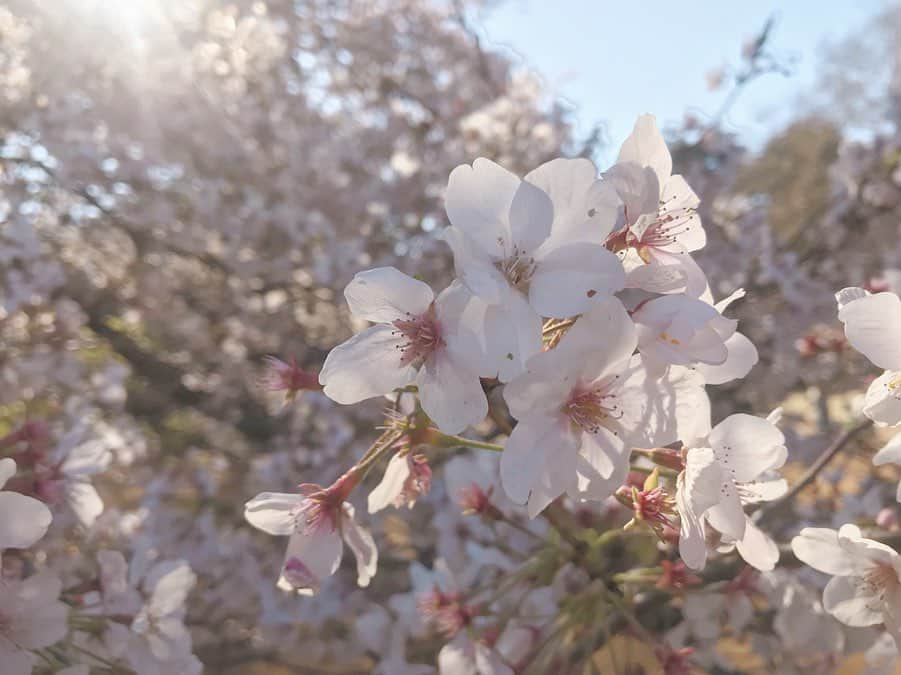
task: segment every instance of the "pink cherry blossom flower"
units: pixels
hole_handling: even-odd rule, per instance
[[[327,489],[308,483],[300,486],[301,494],[261,493],[245,504],[245,518],[252,525],[269,534],[290,537],[278,584],[284,590],[293,590],[302,595],[313,595],[317,593],[325,579],[335,573],[340,563],[345,542],[357,558],[357,584],[362,587],[367,587],[377,568],[378,552],[371,534],[357,523],[353,506],[344,501],[358,479],[354,473],[348,473]]]

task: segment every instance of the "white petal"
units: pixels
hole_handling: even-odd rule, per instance
[[[253,526],[269,534],[279,536],[285,536],[292,533],[295,525],[294,510],[298,505],[300,498],[298,494],[264,492],[259,494],[245,504],[244,518]]]
[[[744,537],[736,543],[739,554],[751,566],[761,571],[772,571],[779,559],[779,549],[775,542],[748,518],[746,524]]]
[[[343,550],[342,538],[337,530],[323,530],[310,535],[299,533],[292,534],[289,540],[281,575],[278,582],[279,587],[288,590],[293,590],[302,595],[315,595],[319,590],[324,580],[335,572],[340,564]],[[303,574],[293,574],[291,570],[292,564],[302,565]]]
[[[728,537],[737,541],[744,537],[747,521],[735,484],[731,479],[727,478],[720,486],[720,500],[707,511],[707,521],[715,529]]]
[[[558,158],[545,163],[525,176],[525,180],[541,188],[550,198],[553,203],[554,218],[550,236],[556,243],[571,242],[601,242],[607,237],[616,221],[619,201],[613,186],[598,180],[597,170],[591,161],[584,158],[570,159]]]
[[[619,258],[599,244],[575,243],[547,250],[540,258],[529,288],[529,301],[540,315],[555,318],[565,318],[585,312],[596,302],[602,300],[624,287],[625,273]]]
[[[652,261],[666,265],[677,265],[681,266],[686,275],[685,294],[694,297],[712,301],[709,297],[710,293],[708,281],[703,270],[694,259],[690,253],[683,251],[663,250],[659,248],[653,248],[650,252]]]
[[[453,255],[456,274],[460,281],[476,295],[489,304],[495,304],[501,302],[510,289],[509,284],[495,265],[495,259],[483,252],[472,238],[460,229],[453,227],[448,227],[439,235],[450,247]]]
[[[498,653],[483,643],[477,642],[475,645],[475,660],[479,675],[514,675],[513,669],[505,663]]]
[[[471,165],[461,165],[455,168],[450,175],[445,198],[446,210],[451,223],[469,236],[482,251],[500,260],[512,242],[509,221],[510,209],[521,182],[518,177],[490,160],[478,157]]]
[[[421,404],[424,411],[444,433],[455,434],[483,420],[488,412],[488,403],[477,373],[471,370],[468,363],[454,358],[445,348],[424,363],[416,379],[418,385]]]
[[[515,251],[522,253],[532,253],[548,238],[554,218],[554,207],[550,198],[543,190],[527,181],[522,181],[519,186],[514,196],[509,215],[511,231]],[[508,255],[513,252],[508,246],[507,251]]]
[[[504,489],[511,500],[519,504],[525,504],[533,487],[537,484],[545,468],[546,457],[550,453],[558,453],[568,443],[572,445],[560,423],[542,416],[536,416],[531,418],[521,419],[506,443],[501,458],[501,478]]]
[[[343,507],[345,514],[342,524],[342,536],[356,558],[357,572],[357,584],[361,587],[367,587],[377,570],[378,556],[378,551],[371,533],[356,522],[353,506],[344,502]]]
[[[43,537],[52,521],[51,512],[45,504],[33,498],[13,492],[5,491],[0,494],[0,551],[7,548],[25,549],[30,547]]]
[[[618,364],[632,356],[637,344],[637,332],[634,324],[619,299],[612,297],[598,303],[579,318],[563,337],[553,351],[562,356],[566,354],[582,363],[589,359],[592,365],[587,370],[595,377],[608,370],[607,365]]]
[[[628,271],[625,284],[625,288],[638,288],[653,293],[679,293],[685,291],[687,275],[682,265],[665,265],[653,261],[649,264],[641,264]]]
[[[621,147],[617,162],[631,162],[641,166],[646,166],[652,168],[656,174],[660,185],[665,185],[670,177],[672,170],[672,160],[664,139],[657,126],[655,117],[650,114],[644,114],[639,117],[635,124],[632,132]]]
[[[542,345],[542,320],[522,294],[516,291],[510,291],[502,304],[490,306],[486,309],[484,320],[484,330],[488,363],[492,364],[498,378],[501,382],[508,382],[524,371],[527,360],[540,352]]]
[[[850,344],[879,367],[891,370],[901,370],[901,301],[895,293],[883,292],[858,298],[842,306],[837,316],[845,325],[845,334]]]
[[[814,569],[827,574],[843,576],[853,574],[855,569],[850,558],[839,544],[837,530],[825,528],[803,528],[797,537],[793,538],[791,544],[792,550],[797,558]]]
[[[164,617],[174,613],[183,611],[188,595],[196,583],[197,578],[186,561],[180,560],[159,562],[150,570],[144,584],[146,589],[152,589],[149,608],[153,617]]]
[[[557,416],[560,409],[565,403],[573,388],[578,382],[579,365],[571,363],[566,354],[556,349],[538,354],[528,361],[526,371],[515,378],[505,386],[503,394],[511,413],[515,418],[521,420],[538,415],[544,416],[550,419]],[[582,359],[581,354],[577,354],[577,358]]]
[[[728,353],[725,363],[714,365],[699,363],[694,367],[704,378],[706,383],[712,385],[722,384],[745,377],[759,360],[758,352],[754,344],[742,333],[736,332],[724,342]]]
[[[578,495],[582,499],[602,501],[613,495],[618,488],[625,483],[629,470],[629,449],[621,439],[602,427],[595,433],[582,433],[578,459],[579,484]]]
[[[718,460],[733,480],[740,483],[753,481],[764,471],[781,467],[780,458],[784,463],[785,449],[785,440],[781,431],[765,419],[745,414],[734,414],[717,424],[710,433],[710,441]]]
[[[743,504],[749,504],[773,501],[783,496],[788,492],[788,482],[784,479],[777,479],[766,481],[745,483],[739,486],[739,492]]]
[[[437,655],[437,663],[439,675],[477,675],[475,660],[474,646],[472,641],[462,632],[451,642],[443,646]]]
[[[369,494],[367,503],[369,514],[375,513],[391,505],[402,491],[410,472],[408,458],[399,454],[394,454],[389,461],[381,481]]]
[[[396,320],[420,315],[426,312],[435,295],[428,285],[405,274],[393,267],[381,267],[357,273],[345,289],[344,294],[351,312],[354,316],[376,323],[390,323]]]
[[[701,222],[700,217],[695,211],[700,201],[692,189],[681,175],[674,175],[664,182],[660,198],[664,212],[678,219],[678,230],[676,234],[676,242],[688,252],[699,250],[706,245],[706,234]]]
[[[96,520],[103,512],[104,504],[96,490],[90,482],[81,480],[66,482],[65,494],[66,500],[82,526],[88,528],[92,526]]]
[[[324,387],[324,393],[338,403],[351,404],[382,395],[409,384],[414,380],[416,371],[412,365],[401,365],[401,351],[402,339],[391,325],[381,324],[369,328],[332,349],[328,355],[320,373],[320,382]]]
[[[889,463],[897,464],[901,464],[901,434],[896,434],[889,442],[875,454],[872,460],[874,465],[879,466]]]
[[[644,231],[650,223],[656,220],[660,196],[660,184],[657,176],[653,169],[631,162],[619,162],[604,173],[604,183],[611,186],[615,191],[623,204],[623,209],[627,226],[631,226],[634,233],[639,234]]]
[[[2,458],[0,461],[0,489],[4,486],[8,480],[14,476],[17,468],[14,460],[10,458]]]
[[[901,423],[901,371],[893,371],[889,370],[874,380],[866,392],[863,409],[863,413],[880,426],[896,426]]]
[[[693,569],[702,569],[706,561],[707,551],[703,517],[706,511],[719,501],[719,490],[722,480],[720,469],[710,448],[696,448],[688,451],[683,472],[678,476],[676,498],[681,520],[679,548],[681,556],[686,565]]]
[[[843,309],[843,307],[851,302],[868,296],[869,294],[865,289],[857,287],[847,287],[835,293],[835,297],[839,311]]]
[[[868,626],[877,624],[883,621],[882,613],[872,608],[880,606],[877,598],[861,578],[838,576],[831,579],[824,590],[823,597],[823,603],[824,609],[835,617],[840,622],[850,626]]]

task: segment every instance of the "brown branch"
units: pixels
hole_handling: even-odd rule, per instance
[[[827,446],[802,477],[788,492],[779,499],[771,502],[769,506],[762,510],[759,523],[770,520],[776,515],[782,512],[791,502],[797,494],[815,480],[817,476],[842,449],[856,436],[873,425],[872,420],[866,419],[846,430]]]

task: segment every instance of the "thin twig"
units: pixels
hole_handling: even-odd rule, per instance
[[[858,434],[872,426],[872,420],[866,419],[846,430],[829,445],[823,451],[801,478],[788,492],[779,499],[772,502],[767,508],[763,509],[760,518],[761,523],[771,519],[788,505],[798,493],[814,481],[817,476],[842,449]]]

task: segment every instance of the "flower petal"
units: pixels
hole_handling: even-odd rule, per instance
[[[391,505],[402,491],[405,483],[410,473],[409,463],[407,457],[396,453],[391,458],[385,470],[381,482],[369,493],[367,501],[369,514],[375,513]]]
[[[850,344],[876,365],[887,370],[901,370],[901,300],[895,293],[884,292],[862,297],[842,305],[839,310],[838,317],[845,325],[845,334]]]
[[[525,504],[533,487],[538,483],[545,468],[548,453],[563,452],[565,447],[574,445],[573,441],[569,438],[565,428],[561,423],[542,415],[535,415],[520,420],[507,441],[501,457],[500,471],[502,484],[509,498],[516,503]]]
[[[719,488],[722,483],[721,471],[712,450],[708,448],[695,448],[688,451],[685,462],[685,469],[678,475],[676,499],[681,519],[679,547],[680,555],[687,566],[693,569],[702,569],[706,563],[707,551],[704,527],[704,515],[709,508],[716,504],[719,499]]]
[[[0,494],[0,551],[8,548],[25,549],[30,547],[42,538],[52,522],[51,512],[45,504],[33,498],[13,492],[5,491]]]
[[[883,614],[872,607],[879,607],[879,600],[863,579],[856,577],[835,576],[831,579],[824,590],[823,597],[823,603],[824,609],[845,625],[860,627],[874,625],[883,622]]]
[[[754,344],[742,333],[736,332],[724,342],[727,350],[727,357],[724,363],[717,365],[699,363],[694,367],[702,376],[707,384],[714,385],[722,384],[745,377],[759,360],[758,352]]]
[[[708,522],[713,528],[730,538],[737,541],[744,537],[747,521],[735,484],[730,478],[726,478],[720,486],[720,500],[706,512]]]
[[[278,583],[279,588],[286,590],[293,590],[302,595],[315,595],[319,590],[324,580],[333,574],[339,567],[343,551],[342,539],[337,530],[323,530],[311,535],[296,532],[290,537],[281,574]]]
[[[510,209],[509,217],[513,244],[513,248],[507,247],[506,252],[508,256],[515,252],[529,254],[535,251],[549,236],[554,218],[554,206],[548,195],[540,188],[527,181],[522,181],[515,193]]]
[[[253,526],[271,535],[284,536],[291,534],[294,530],[295,524],[294,510],[298,505],[300,498],[298,494],[265,492],[259,494],[245,504],[244,518]]]
[[[65,498],[82,527],[89,528],[103,512],[104,504],[96,490],[91,483],[85,480],[75,480],[66,482]]]
[[[780,458],[784,463],[785,449],[785,440],[782,431],[765,419],[745,414],[733,414],[715,426],[711,432],[709,439],[718,460],[733,480],[740,483],[753,481],[764,471],[781,467]]]
[[[590,160],[583,158],[570,159],[558,158],[545,163],[525,176],[524,180],[541,188],[550,198],[553,204],[553,221],[550,238],[558,244],[576,242],[602,242],[607,237],[616,221],[620,201],[613,186],[599,180],[596,168]]]
[[[472,165],[461,165],[455,168],[450,175],[445,198],[445,206],[451,224],[468,235],[480,250],[497,259],[503,258],[507,249],[512,245],[509,219],[511,206],[521,183],[520,178],[492,161],[484,158],[477,158]]]
[[[874,465],[879,466],[890,463],[895,464],[901,464],[901,434],[896,434],[887,444],[877,452],[872,459]]]
[[[630,162],[643,166],[651,167],[655,171],[660,185],[665,185],[670,177],[672,170],[672,160],[664,139],[657,126],[655,116],[651,114],[642,114],[637,120],[631,133],[624,142],[618,155],[617,162]]]
[[[901,371],[888,370],[873,381],[866,392],[863,408],[863,413],[880,426],[896,426],[901,423]]]
[[[356,558],[357,572],[357,584],[361,587],[367,587],[377,570],[378,556],[378,551],[371,533],[356,522],[353,506],[345,502],[343,506],[345,516],[342,520],[342,536]]]
[[[779,559],[779,549],[775,542],[749,519],[747,518],[744,537],[736,542],[737,549],[742,558],[751,566],[761,571],[772,571]]]
[[[390,323],[396,320],[420,315],[427,311],[434,298],[434,294],[428,285],[405,274],[393,267],[381,267],[357,273],[345,289],[344,294],[351,312],[356,317],[376,323]]]
[[[625,273],[619,258],[599,244],[576,243],[545,250],[541,255],[529,288],[529,302],[542,317],[565,318],[585,312],[595,303],[608,297],[623,288],[625,281]]]
[[[391,325],[380,324],[367,329],[332,349],[329,353],[321,370],[319,379],[327,396],[338,403],[351,404],[388,393],[411,383],[415,379],[416,370],[414,366],[401,364],[401,339]]]
[[[843,576],[855,573],[855,568],[850,558],[839,544],[838,531],[827,528],[809,528],[804,528],[791,542],[792,551],[798,559],[816,570],[832,575]]]
[[[456,434],[484,419],[488,412],[488,404],[478,374],[470,369],[469,363],[453,357],[445,348],[426,361],[420,369],[416,381],[418,385],[421,404],[424,411],[444,433]]]

